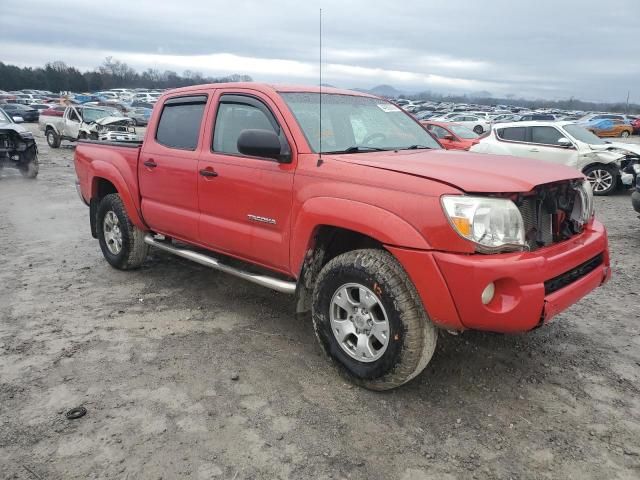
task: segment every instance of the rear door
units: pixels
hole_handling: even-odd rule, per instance
[[[296,156],[294,143],[282,116],[275,104],[266,96],[252,90],[238,90],[219,94],[217,105],[212,112],[210,141],[203,150],[199,163],[198,185],[200,213],[199,233],[200,243],[216,250],[278,270],[288,273],[289,263],[290,221]],[[271,130],[280,136],[282,145],[286,145],[291,152],[292,163],[280,163],[274,159],[249,156],[239,153],[237,147],[238,137],[244,129]]]
[[[154,231],[187,241],[197,242],[198,218],[197,171],[199,151],[201,147],[201,127],[210,92],[203,92],[180,94],[165,99],[154,131],[147,132],[138,164],[138,171],[141,199],[141,209],[146,222]]]

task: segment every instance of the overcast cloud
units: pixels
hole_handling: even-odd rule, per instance
[[[493,94],[555,99],[574,97],[586,100],[623,101],[631,90],[631,101],[640,102],[640,0],[618,0],[612,3],[593,0],[460,0],[360,1],[334,0],[314,1],[186,0],[163,2],[152,0],[106,1],[92,0],[1,0],[0,61],[23,66],[39,66],[58,59],[83,70],[94,69],[108,54],[140,70],[148,68],[197,71],[206,75],[249,74],[257,81],[318,84],[318,8],[323,7],[323,82],[338,86],[369,88],[383,83],[408,91],[432,90],[443,93],[488,91]]]

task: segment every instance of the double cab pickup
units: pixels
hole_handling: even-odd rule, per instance
[[[79,193],[89,207],[91,231],[108,263],[123,271],[141,266],[151,246],[295,297],[298,313],[310,312],[319,344],[342,372],[356,384],[378,391],[398,387],[418,375],[432,359],[439,330],[458,331],[469,329],[508,333],[528,331],[548,323],[550,319],[608,280],[610,273],[606,230],[594,217],[593,194],[588,180],[573,168],[514,157],[446,151],[424,127],[394,104],[368,94],[329,88],[277,86],[249,83],[198,85],[166,92],[156,103],[143,142],[80,141],[74,154]]]

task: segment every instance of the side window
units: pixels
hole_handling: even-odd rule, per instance
[[[444,139],[445,135],[446,136],[450,134],[444,128],[437,126],[433,125],[435,126],[432,126],[431,131],[438,139]]]
[[[157,142],[167,147],[171,148],[187,150],[195,150],[197,146],[200,132],[200,127],[206,103],[207,97],[203,95],[197,96],[171,98],[165,102],[158,125],[156,133],[156,138]]]
[[[215,124],[213,142],[213,150],[217,152],[232,154],[239,154],[237,144],[238,138],[243,131],[249,129],[253,129],[270,130],[279,135],[279,128],[274,128],[275,120],[265,106],[261,108],[262,105],[252,99],[248,99],[247,103],[242,103],[242,100],[226,100],[223,95],[218,109]]]
[[[558,140],[564,136],[560,131],[553,127],[541,126],[531,126],[531,141],[534,143],[548,145],[559,145]]]
[[[524,142],[526,141],[526,127],[511,127],[507,128],[497,129],[497,136],[501,139],[509,141]]]
[[[76,122],[80,123],[80,119],[76,113],[77,112],[73,109],[70,109],[68,117],[69,121]]]

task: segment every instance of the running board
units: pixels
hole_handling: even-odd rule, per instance
[[[221,263],[215,258],[183,248],[179,248],[167,243],[155,240],[151,235],[146,235],[144,238],[145,243],[177,256],[187,259],[208,267],[230,274],[248,281],[283,293],[294,294],[296,289],[296,283],[245,271]]]

